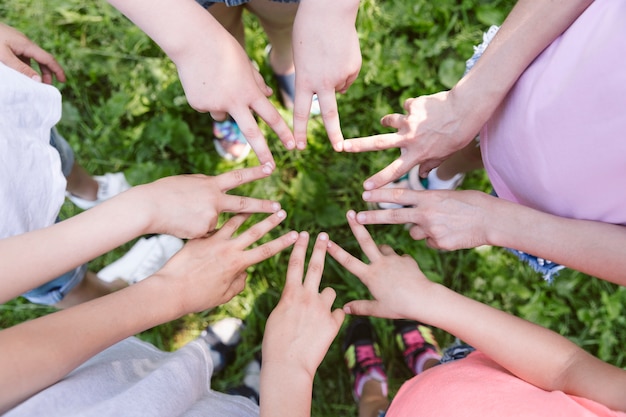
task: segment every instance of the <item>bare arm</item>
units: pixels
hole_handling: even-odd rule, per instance
[[[58,380],[95,354],[125,338],[154,326],[180,317],[185,314],[205,310],[226,302],[244,288],[248,267],[272,256],[295,242],[298,233],[292,232],[252,249],[246,249],[280,223],[285,217],[284,211],[279,211],[237,236],[233,236],[249,215],[238,215],[229,220],[219,231],[209,237],[189,241],[162,269],[144,281],[98,299],[0,331],[0,412],[4,411]]]
[[[447,250],[453,250],[488,245],[505,247],[515,249],[550,260],[593,276],[626,286],[626,257],[623,252],[626,245],[626,227],[592,221],[569,219],[549,214],[476,191],[420,191],[379,189],[363,193],[366,201],[391,202],[412,207],[400,209],[358,212],[357,219],[361,224],[411,224],[410,233],[415,240],[425,239],[431,247]]]
[[[431,95],[408,99],[403,106],[408,114],[393,114],[384,116],[381,121],[382,125],[394,128],[397,132],[344,141],[344,150],[348,152],[361,152],[395,148],[399,148],[403,151],[400,157],[385,168],[365,181],[364,186],[366,190],[378,188],[400,177],[416,165],[420,164],[420,173],[424,175],[456,151],[467,145],[476,135],[498,106],[522,73],[541,52],[575,21],[594,0],[520,0],[513,9],[490,44],[472,70],[458,82],[452,90]]]
[[[545,390],[560,390],[568,394],[584,397],[618,410],[626,410],[626,400],[623,393],[626,388],[626,372],[603,362],[587,353],[565,338],[551,331],[465,297],[427,279],[413,258],[407,255],[399,256],[387,245],[379,249],[365,228],[356,222],[354,212],[349,212],[348,217],[351,228],[371,264],[365,264],[333,243],[329,246],[328,253],[347,269],[361,279],[373,294],[374,300],[360,300],[349,302],[344,308],[346,313],[391,318],[405,318],[417,320],[440,328],[460,338],[486,354],[499,364],[520,378]],[[389,270],[394,270],[392,286],[389,280]]]
[[[218,176],[190,175],[170,177],[147,184],[135,187],[90,210],[47,228],[0,240],[0,286],[0,300],[5,301],[46,282],[75,267],[91,260],[141,235],[149,233],[163,233],[185,238],[199,238],[214,230],[221,212],[270,213],[278,211],[281,206],[276,202],[226,194],[228,190],[248,182],[268,176],[272,171],[267,165],[228,172]]]

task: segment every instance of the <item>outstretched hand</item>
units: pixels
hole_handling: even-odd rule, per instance
[[[226,172],[215,177],[198,174],[167,177],[148,184],[137,186],[115,198],[132,198],[133,212],[137,212],[148,219],[148,224],[144,233],[159,233],[175,235],[180,238],[199,238],[215,230],[219,215],[224,212],[241,213],[274,213],[280,209],[280,204],[275,201],[225,194],[230,190],[244,184],[269,176],[273,170],[270,164]]]
[[[183,248],[170,259],[163,268],[152,276],[165,278],[166,285],[172,285],[172,295],[177,298],[183,314],[202,311],[225,303],[244,289],[247,276],[247,268],[271,257],[294,243],[298,235],[295,231],[291,231],[278,238],[251,249],[247,249],[283,221],[287,214],[280,210],[236,236],[234,235],[249,216],[240,214],[233,217],[211,236],[188,241]],[[153,281],[150,277],[147,281]]]
[[[354,210],[347,213],[348,222],[360,246],[371,263],[366,264],[346,251],[334,242],[329,243],[328,254],[350,272],[359,278],[368,288],[374,298],[373,300],[358,300],[347,303],[344,307],[344,311],[349,314],[374,316],[383,318],[398,319],[405,318],[418,319],[423,311],[428,311],[429,291],[434,284],[425,277],[415,260],[408,255],[397,255],[392,248],[386,245],[378,247],[365,227],[357,222]]]
[[[363,192],[363,199],[368,202],[387,202],[405,206],[405,208],[396,209],[364,211],[357,214],[356,219],[361,224],[410,224],[409,233],[414,240],[426,240],[427,245],[435,249],[454,250],[472,248],[487,244],[493,244],[489,236],[492,231],[498,228],[498,220],[505,217],[496,215],[509,204],[502,200],[479,191],[470,190],[462,191],[435,190],[419,191],[404,189],[387,189],[386,188]]]
[[[362,60],[358,36],[355,25],[359,2],[354,0],[301,0],[293,28],[293,40],[294,60],[296,71],[296,94],[293,113],[294,119],[294,135],[298,149],[304,149],[307,141],[307,128],[312,96],[317,93],[322,117],[330,142],[336,151],[342,151],[343,138],[337,106],[336,92],[344,93],[355,80],[360,70]]]
[[[309,238],[308,233],[301,232],[295,245],[290,259],[284,288],[280,301],[268,318],[263,343],[263,366],[278,365],[292,370],[292,374],[299,370],[305,371],[312,378],[338,332],[345,316],[341,309],[331,311],[336,295],[334,289],[326,288],[320,292],[319,288],[324,267],[324,260],[328,243],[328,235],[322,232],[318,237],[313,250],[305,276],[303,280],[306,251]]]
[[[431,95],[407,99],[403,105],[408,114],[392,114],[384,116],[380,121],[383,126],[394,128],[398,132],[345,140],[344,145],[344,152],[363,152],[399,148],[402,154],[388,166],[363,182],[365,190],[379,188],[399,178],[420,163],[420,176],[426,176],[429,171],[438,166],[453,153],[467,145],[478,133],[484,121],[471,114],[464,111],[462,106],[455,102],[453,95],[447,91]]]
[[[0,23],[0,62],[32,79],[43,82],[47,84],[51,84],[54,78],[61,82],[65,82],[66,78],[62,68],[52,55],[44,50],[19,31],[7,25]],[[41,74],[31,67],[31,60],[35,60],[39,67]]]

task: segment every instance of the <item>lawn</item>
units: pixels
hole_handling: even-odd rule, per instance
[[[213,149],[210,117],[189,108],[173,65],[149,38],[106,3],[74,0],[4,0],[0,5],[4,23],[14,26],[56,56],[67,72],[68,83],[58,84],[64,99],[60,131],[71,143],[81,164],[94,174],[123,170],[132,184],[145,183],[164,176],[185,173],[203,173],[211,175],[258,163],[254,154],[241,164],[225,163]],[[401,112],[404,99],[450,88],[463,73],[464,63],[488,26],[500,23],[515,1],[509,0],[374,1],[362,0],[358,23],[364,62],[357,82],[337,100],[345,138],[385,132],[378,122],[383,114]],[[374,238],[416,258],[428,277],[468,296],[550,328],[566,336],[597,356],[623,368],[625,355],[619,340],[625,340],[623,307],[626,300],[624,289],[571,270],[563,270],[551,285],[504,249],[488,247],[444,253],[412,240],[402,226],[370,226]],[[272,177],[236,189],[237,193],[279,200],[289,217],[268,239],[289,229],[306,230],[314,235],[323,230],[348,250],[359,253],[345,220],[346,210],[367,208],[360,197],[363,180],[397,157],[398,151],[358,154],[336,154],[331,148],[320,119],[310,122],[309,147],[303,152],[286,151],[269,129],[261,123],[278,166]],[[154,328],[138,335],[165,350],[174,350],[197,336],[207,324],[227,315],[246,319],[247,325],[236,363],[214,382],[217,390],[239,383],[243,366],[260,347],[265,320],[280,296],[290,251],[286,251],[250,269],[247,288],[227,305]],[[313,416],[356,415],[349,377],[343,366],[340,334],[320,367],[314,390]],[[391,324],[384,320],[374,320],[389,373],[391,394],[409,376],[393,343]],[[329,258],[322,283],[338,290],[337,307],[349,300],[369,296],[363,285]],[[4,328],[53,311],[18,299],[1,306],[0,327]],[[253,16],[246,16],[249,54],[258,64],[268,84],[275,86],[262,52],[267,40]],[[461,187],[490,191],[489,181],[483,173],[472,173]],[[134,243],[130,243],[91,262],[94,272],[121,255]],[[61,212],[66,218],[80,211],[67,202]],[[443,345],[453,340],[449,335],[436,331]],[[292,115],[281,109],[286,121]]]

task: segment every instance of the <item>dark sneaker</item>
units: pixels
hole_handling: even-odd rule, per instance
[[[439,361],[441,358],[441,351],[430,327],[415,321],[407,320],[394,320],[394,325],[397,343],[403,355],[405,362],[414,374],[420,374],[424,369],[424,365],[429,359]]]
[[[380,382],[383,394],[387,396],[387,378],[381,356],[379,347],[375,340],[374,330],[370,322],[365,318],[360,317],[353,320],[349,325],[346,331],[343,347],[344,357],[346,364],[354,379],[353,392],[354,398],[358,402],[361,396],[364,384],[371,379]]]

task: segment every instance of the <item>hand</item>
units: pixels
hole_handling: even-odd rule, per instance
[[[425,277],[415,260],[408,255],[401,256],[395,253],[391,247],[383,245],[379,248],[373,240],[365,227],[356,222],[354,211],[348,211],[347,216],[348,222],[364,253],[370,261],[369,265],[356,258],[333,242],[329,243],[328,252],[336,261],[361,280],[368,287],[375,300],[363,300],[351,301],[344,306],[344,311],[348,314],[364,315],[395,319],[405,318],[418,319],[420,310],[427,309],[427,305],[430,301],[428,295],[429,290],[434,284]],[[419,307],[416,313],[415,307]]]
[[[420,163],[420,174],[423,178],[432,169],[438,166],[453,153],[467,145],[478,133],[485,120],[469,112],[462,110],[463,106],[456,102],[453,95],[448,92],[442,92],[432,95],[405,100],[404,107],[408,114],[392,114],[384,116],[380,121],[383,126],[395,128],[398,132],[346,140],[344,144],[344,152],[362,152],[397,148],[401,148],[401,155],[387,167],[365,181],[364,188],[370,190],[381,187],[399,178]]]
[[[215,230],[219,214],[223,212],[244,213],[273,213],[281,209],[278,202],[247,197],[228,195],[226,192],[243,184],[266,177],[273,171],[270,165],[265,165],[228,172],[214,177],[197,174],[176,176],[160,179],[152,183],[135,187],[126,192],[135,196],[134,209],[149,219],[149,224],[145,233],[156,233],[171,234],[181,238],[199,238]],[[146,204],[145,209],[136,209],[140,204]]]
[[[409,232],[412,238],[416,240],[426,239],[428,246],[439,249],[452,250],[476,247],[492,243],[488,233],[499,223],[495,208],[501,206],[502,200],[478,191],[469,190],[465,191],[448,191],[444,190],[418,191],[403,189],[378,189],[362,193],[364,200],[368,202],[389,202],[411,207],[398,209],[364,211],[357,214],[356,219],[361,224],[411,224]]]
[[[317,93],[322,116],[331,144],[336,151],[341,151],[343,141],[336,99],[335,92],[345,93],[358,75],[362,61],[358,36],[355,25],[359,2],[352,0],[302,0],[293,27],[293,45],[296,74],[296,94],[294,106],[294,134],[298,149],[304,149],[306,145],[307,127],[312,96]]]
[[[245,250],[283,221],[287,214],[281,210],[254,225],[238,236],[233,235],[250,215],[236,215],[224,224],[224,226],[208,237],[188,241],[184,247],[166,263],[164,267],[153,276],[165,278],[166,285],[172,285],[171,295],[178,298],[182,314],[202,311],[226,303],[244,289],[247,275],[246,269],[251,266],[269,258],[296,242],[298,234],[294,231],[289,232],[278,238],[252,249]]]
[[[214,120],[224,120],[228,113],[236,121],[243,134],[257,155],[261,164],[271,163],[275,167],[274,160],[266,141],[251,111],[259,115],[272,129],[288,149],[295,149],[295,143],[292,132],[285,121],[267,98],[272,92],[256,69],[252,65],[245,52],[229,33],[219,39],[209,38],[205,41],[197,40],[190,44],[189,50],[176,59],[179,76],[190,105],[199,112],[210,112]]]
[[[0,23],[0,62],[13,69],[37,81],[51,84],[55,76],[60,82],[65,82],[66,78],[63,70],[53,56],[41,48],[20,32],[10,26]],[[31,66],[31,59],[34,59],[37,63],[41,72],[40,76]]]
[[[290,259],[283,293],[278,304],[268,318],[262,347],[263,365],[278,364],[282,367],[287,367],[295,371],[303,369],[312,378],[337,334],[345,316],[342,310],[330,311],[336,295],[333,289],[327,287],[319,293],[319,288],[324,266],[324,259],[329,238],[324,232],[319,235],[314,247],[304,281],[303,276],[307,245],[310,238],[306,232],[301,232],[295,245]]]

